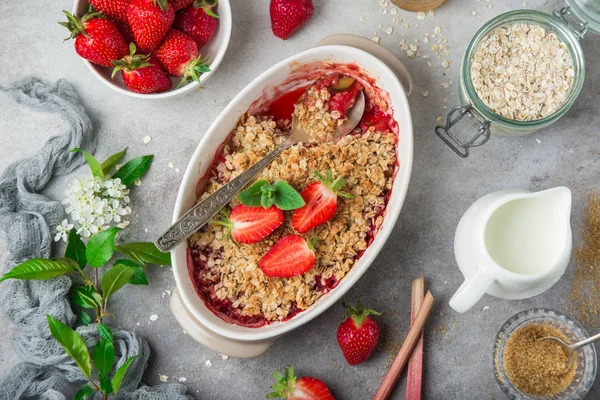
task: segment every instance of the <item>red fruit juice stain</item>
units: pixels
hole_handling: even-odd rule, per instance
[[[268,105],[267,110],[265,110],[265,114],[273,117],[275,121],[287,120],[291,120],[294,111],[295,105],[299,97],[304,93],[307,88],[307,86],[296,89],[292,91],[287,92],[272,100]]]

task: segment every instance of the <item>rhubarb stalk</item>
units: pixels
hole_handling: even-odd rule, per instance
[[[408,362],[406,394],[406,400],[421,400],[422,380],[423,348],[424,335],[422,332],[413,351]],[[412,326],[424,299],[424,278],[420,277],[412,282],[411,318],[411,326]]]
[[[411,353],[412,352],[420,337],[425,323],[431,311],[434,302],[434,298],[428,290],[425,296],[421,307],[418,312],[405,340],[375,396],[373,400],[386,400],[392,391],[403,369],[406,365]]]

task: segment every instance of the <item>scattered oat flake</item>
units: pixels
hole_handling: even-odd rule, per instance
[[[170,168],[174,168],[174,164],[171,162],[169,162],[168,167]]]
[[[163,382],[167,382],[168,380],[168,376],[166,375],[159,374],[159,380]]]
[[[183,333],[187,335],[188,333],[184,328]]]
[[[490,307],[488,306],[484,306],[483,309],[483,311],[486,311],[490,309]]]
[[[222,354],[221,355],[222,360],[226,360],[230,357],[228,355]]]
[[[163,295],[162,293],[162,298],[169,297],[170,297],[171,293],[171,291],[169,290],[164,290]]]
[[[175,172],[178,173],[182,172],[181,171],[179,168],[175,168]]]
[[[536,142],[539,144],[541,144],[541,140],[537,138],[535,138]]]
[[[449,66],[449,61],[447,60],[443,60],[441,64],[443,68],[448,68]]]
[[[209,368],[212,367],[212,363],[211,360],[206,360],[205,364],[207,368],[208,366]]]
[[[149,136],[145,136],[143,139],[143,143],[146,144],[147,144],[153,139]]]
[[[376,36],[376,37],[371,38],[372,41],[376,43],[379,43],[380,39],[380,38]]]
[[[443,123],[443,118],[442,116],[438,116],[436,119],[436,123],[441,124]]]
[[[393,30],[393,28],[392,27],[388,27],[385,32],[388,35],[392,34]]]
[[[360,21],[365,21],[365,17],[363,16],[361,16],[360,19]]]
[[[423,97],[427,97],[429,96],[429,92],[427,90],[423,90],[421,93]]]
[[[421,20],[425,19],[425,13],[423,12],[417,12],[417,17],[420,21]]]
[[[396,15],[397,14],[397,10],[396,8],[392,8],[394,9],[390,10],[390,14],[392,15]]]
[[[472,11],[472,15],[475,16],[479,15],[478,14],[478,12],[476,11]]]
[[[435,11],[436,10],[432,9],[428,11],[428,14],[431,16],[435,16]]]
[[[158,315],[154,314],[150,316],[150,321],[156,321],[158,319]]]
[[[441,27],[437,26],[434,28],[434,32],[436,35],[440,35],[442,32],[442,31]]]
[[[177,380],[181,383],[183,383],[187,381],[187,378],[183,377],[181,377]]]

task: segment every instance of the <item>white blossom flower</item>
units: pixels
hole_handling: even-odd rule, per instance
[[[54,238],[55,241],[60,241],[61,239],[66,242],[67,241],[68,233],[73,229],[74,225],[69,223],[67,219],[64,219],[61,223],[61,224],[57,226],[56,231],[57,229],[57,232]]]

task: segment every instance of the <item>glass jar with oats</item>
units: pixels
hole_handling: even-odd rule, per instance
[[[565,315],[555,311],[538,308],[520,312],[506,321],[497,334],[494,343],[492,362],[496,381],[502,392],[511,400],[582,400],[593,386],[597,370],[597,354],[594,346],[586,346],[576,351],[572,364],[569,366],[567,355],[557,342],[543,338],[550,336],[558,337],[567,343],[574,343],[590,337],[582,326]]]
[[[563,116],[573,105],[583,85],[585,74],[585,61],[580,41],[589,29],[600,34],[600,0],[565,0],[566,7],[551,14],[533,10],[516,10],[501,15],[489,21],[478,31],[470,42],[463,57],[459,78],[459,93],[461,104],[450,111],[444,124],[435,127],[436,134],[461,157],[468,157],[470,148],[484,145],[493,134],[508,136],[519,136],[528,134],[548,126]],[[462,120],[470,120],[469,129],[474,132],[457,132],[457,123]]]

